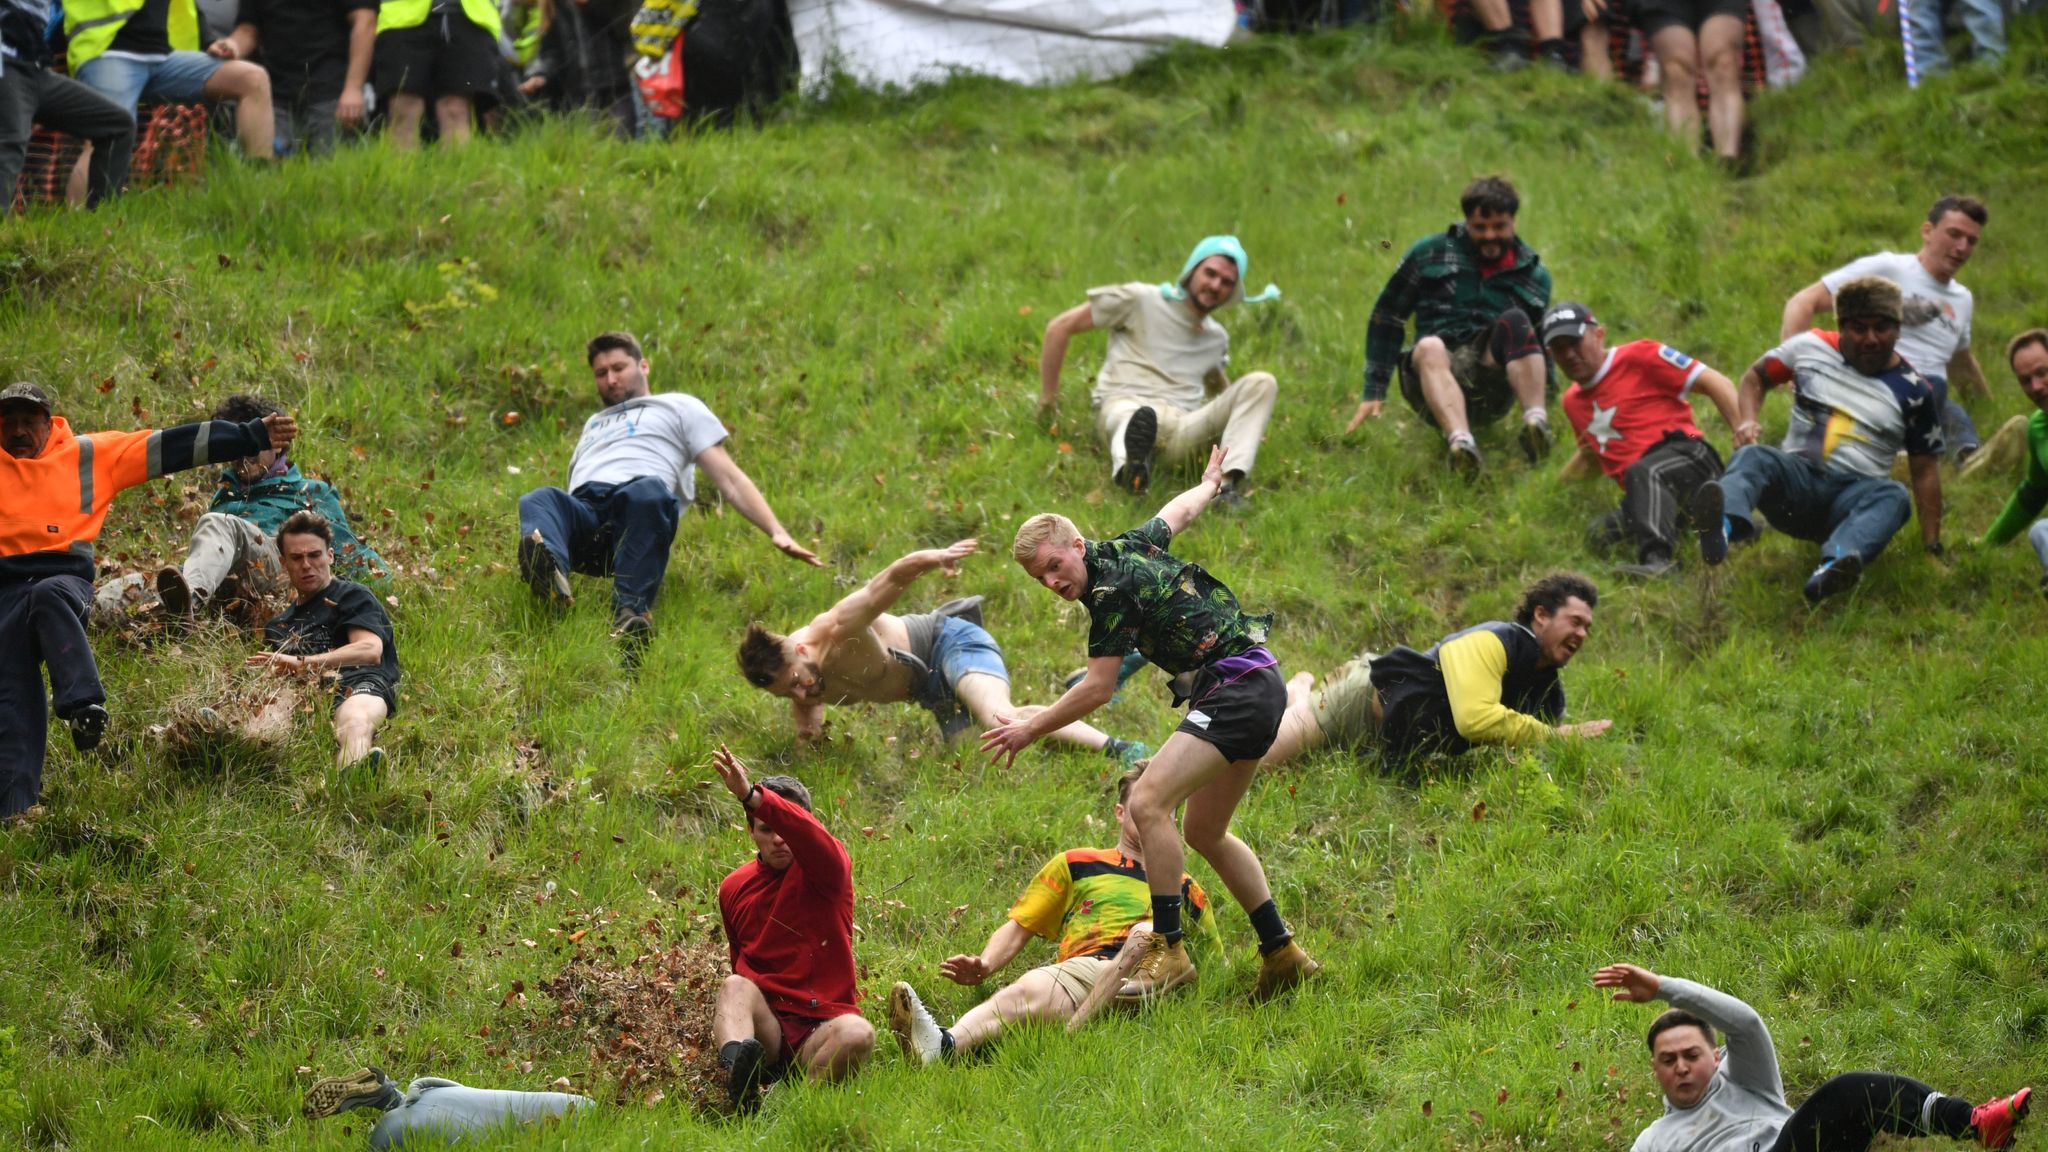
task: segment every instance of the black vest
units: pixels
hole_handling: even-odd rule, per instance
[[[1399,759],[1430,751],[1458,755],[1472,747],[1457,731],[1438,657],[1442,644],[1482,629],[1498,636],[1507,654],[1507,669],[1502,682],[1501,702],[1510,709],[1555,723],[1564,714],[1565,700],[1557,668],[1539,668],[1540,650],[1532,631],[1519,624],[1493,620],[1446,636],[1425,653],[1401,645],[1371,662],[1370,679],[1380,694],[1384,716],[1383,734],[1389,758]]]

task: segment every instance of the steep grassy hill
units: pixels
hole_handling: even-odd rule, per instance
[[[1905,91],[1895,55],[1829,62],[1803,86],[1755,102],[1757,171],[1740,179],[1674,150],[1638,96],[1571,77],[1495,75],[1424,30],[1174,54],[1117,83],[1034,92],[972,81],[898,100],[847,94],[748,130],[638,148],[559,124],[456,154],[397,158],[375,148],[259,173],[216,162],[202,186],[137,195],[104,213],[32,217],[0,233],[0,373],[44,382],[85,429],[191,419],[225,391],[256,388],[291,402],[309,429],[294,458],[341,485],[359,527],[392,561],[405,686],[382,779],[338,778],[316,715],[283,757],[174,755],[150,730],[225,689],[250,640],[206,629],[149,650],[102,644],[116,731],[94,756],[53,740],[44,819],[0,834],[0,1123],[33,1147],[359,1147],[363,1120],[299,1121],[298,1098],[312,1078],[365,1064],[495,1086],[613,1089],[539,989],[575,951],[608,962],[699,933],[718,878],[752,851],[705,762],[715,743],[805,778],[854,856],[867,1011],[879,1023],[889,982],[912,977],[948,1018],[977,996],[936,978],[940,958],[977,949],[1041,860],[1058,848],[1113,840],[1103,760],[1039,749],[996,771],[906,707],[838,712],[823,752],[798,754],[779,704],[737,677],[731,653],[748,619],[794,625],[905,551],[976,534],[984,544],[955,587],[984,593],[1021,701],[1047,702],[1082,652],[1085,617],[1032,586],[1005,556],[1016,523],[1046,507],[1113,534],[1157,506],[1109,491],[1085,396],[1100,337],[1077,341],[1055,427],[1034,417],[1041,328],[1095,283],[1170,277],[1200,235],[1234,231],[1283,302],[1225,312],[1236,368],[1274,370],[1283,398],[1247,509],[1203,519],[1177,548],[1280,617],[1273,644],[1289,670],[1327,671],[1352,654],[1505,614],[1522,584],[1555,566],[1585,569],[1603,584],[1593,639],[1565,675],[1575,717],[1614,717],[1607,739],[1431,766],[1419,782],[1386,776],[1375,761],[1323,754],[1259,780],[1239,821],[1326,978],[1274,1007],[1247,1008],[1253,937],[1234,908],[1195,995],[1075,1037],[1027,1030],[969,1066],[918,1073],[887,1047],[849,1087],[779,1089],[758,1120],[725,1125],[639,1091],[584,1127],[504,1139],[502,1147],[1623,1147],[1661,1108],[1640,1048],[1647,1011],[1606,1006],[1586,975],[1614,958],[1711,981],[1749,997],[1774,1025],[1794,1098],[1837,1070],[1884,1066],[1978,1097],[2048,1072],[2044,606],[2030,553],[1970,550],[2010,481],[1950,487],[1946,564],[1903,541],[1844,599],[1810,612],[1797,594],[1814,549],[1777,536],[1718,570],[1633,586],[1585,551],[1584,527],[1615,495],[1524,466],[1501,430],[1481,434],[1494,468],[1477,487],[1446,482],[1435,440],[1404,407],[1347,440],[1369,304],[1407,242],[1449,223],[1471,175],[1504,171],[1523,188],[1522,231],[1617,338],[1660,337],[1733,374],[1773,343],[1783,298],[1850,255],[1913,245],[1925,206],[1951,189],[1985,196],[1994,216],[1967,279],[1994,396],[1975,410],[1986,431],[2025,406],[1998,353],[2011,332],[2048,320],[2041,145],[2048,81],[2040,26],[2023,26],[2009,65]],[[645,336],[657,385],[703,396],[732,428],[731,450],[828,570],[790,564],[730,510],[686,517],[638,680],[618,668],[602,586],[586,580],[569,619],[539,613],[512,571],[517,493],[563,478],[576,427],[594,405],[581,343],[607,326]],[[123,496],[101,552],[144,568],[180,547],[204,475]],[[1156,745],[1175,723],[1156,678],[1141,680],[1101,722]],[[956,593],[935,578],[908,597],[914,608]]]

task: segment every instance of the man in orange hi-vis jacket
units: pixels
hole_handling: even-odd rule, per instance
[[[55,714],[69,724],[74,745],[82,751],[97,745],[108,724],[105,696],[83,625],[93,599],[93,545],[116,493],[171,472],[237,459],[290,445],[298,430],[290,415],[276,414],[246,424],[204,421],[161,430],[75,434],[65,419],[54,415],[50,396],[35,384],[17,383],[0,390],[0,821],[37,804],[48,737],[42,666],[48,667]]]

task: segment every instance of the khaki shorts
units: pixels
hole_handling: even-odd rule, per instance
[[[1110,970],[1114,962],[1114,956],[1082,956],[1046,966],[1046,970],[1050,971],[1057,985],[1069,998],[1076,1008],[1080,1005],[1104,974]]]
[[[1375,716],[1375,690],[1370,680],[1370,664],[1377,654],[1367,652],[1343,665],[1310,697],[1311,713],[1330,745],[1354,751],[1376,744],[1379,739],[1379,725]]]

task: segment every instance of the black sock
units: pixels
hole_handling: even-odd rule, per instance
[[[1116,761],[1130,742],[1111,737],[1107,739],[1102,751],[1106,758]]]
[[[1974,1135],[1972,1123],[1973,1106],[1966,1099],[1938,1094],[1922,1106],[1930,1114],[1925,1117],[1926,1127],[1929,1135],[1945,1135],[1955,1139],[1962,1139]]]
[[[955,1050],[955,1040],[950,1028],[940,1027],[940,1056],[949,1058]]]
[[[1250,913],[1250,920],[1259,939],[1259,950],[1262,956],[1270,954],[1291,941],[1291,933],[1278,911],[1275,902],[1271,898]]]
[[[721,1066],[728,1069],[732,1068],[744,1047],[745,1041],[736,1040],[724,1043],[720,1048],[718,1055],[718,1061]]]
[[[1183,939],[1182,918],[1182,898],[1178,895],[1161,895],[1156,893],[1151,896],[1153,915],[1153,929],[1171,945],[1179,943]]]

